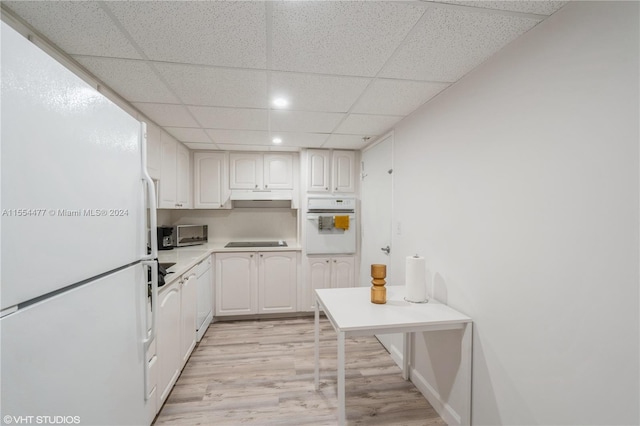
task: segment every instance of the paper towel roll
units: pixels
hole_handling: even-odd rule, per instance
[[[417,255],[415,256],[410,256],[406,258],[406,279],[405,283],[406,289],[406,300],[413,302],[426,302],[426,263],[425,258]]]

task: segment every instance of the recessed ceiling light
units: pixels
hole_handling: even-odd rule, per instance
[[[278,144],[282,143],[282,139],[279,137],[274,137],[272,140],[272,141],[274,144]]]
[[[278,97],[273,100],[273,105],[276,107],[282,108],[287,106],[289,103],[287,99],[282,97]]]

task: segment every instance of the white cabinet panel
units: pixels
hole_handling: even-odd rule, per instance
[[[158,388],[160,392],[159,406],[165,401],[179,375],[181,366],[180,333],[181,329],[180,314],[181,305],[179,284],[175,283],[161,293],[159,298],[157,320],[158,320],[157,331],[157,352],[159,367]]]
[[[241,153],[230,153],[230,189],[261,189],[263,185],[263,158],[261,154]]]
[[[191,208],[191,187],[190,183],[191,179],[190,166],[190,152],[188,148],[179,142],[177,146],[176,158],[177,162],[176,167],[176,176],[177,180],[176,187],[177,192],[176,196],[177,208]]]
[[[337,256],[329,257],[307,256],[306,278],[304,286],[305,293],[300,310],[305,311],[313,310],[315,306],[315,289],[328,288],[342,288],[355,286],[355,256]]]
[[[180,315],[181,327],[180,343],[181,351],[181,368],[184,366],[196,344],[196,328],[197,306],[197,278],[195,272],[189,272],[183,279],[181,285],[181,317]]]
[[[351,151],[346,151],[334,150],[332,153],[332,188],[333,192],[355,192],[356,188],[355,183],[355,152]]]
[[[229,198],[228,184],[226,179],[227,161],[227,154],[223,153],[209,152],[195,152],[194,157],[194,208],[217,209],[224,208]]]
[[[215,296],[216,308],[216,316],[253,314],[257,312],[257,279],[255,263],[255,253],[221,253],[216,255],[216,292]]]
[[[229,157],[230,178],[229,189],[252,189],[256,190],[271,189],[293,189],[293,154],[271,154],[249,153],[231,153]]]
[[[147,169],[152,179],[159,180],[161,177],[161,131],[159,127],[151,123],[147,123]]]
[[[264,189],[293,189],[293,156],[290,154],[264,154]]]
[[[258,313],[272,313],[295,312],[297,301],[297,254],[294,252],[265,252],[259,254],[258,309]]]
[[[190,208],[190,152],[184,145],[178,142],[166,132],[161,132],[161,162],[160,181],[158,185],[159,196],[158,197],[158,208]]]
[[[355,151],[331,150],[317,150],[311,149],[307,151],[307,191],[312,192],[339,193],[352,193],[356,191]]]

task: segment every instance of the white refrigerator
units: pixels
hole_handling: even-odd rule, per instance
[[[155,199],[152,182],[146,172],[144,125],[126,113],[8,25],[1,22],[1,150],[0,365],[0,421],[7,424],[149,425],[152,419],[147,351],[154,334],[154,322],[148,314],[148,274],[157,286],[155,243],[147,241],[148,229],[155,226]],[[148,243],[154,250],[148,254]]]

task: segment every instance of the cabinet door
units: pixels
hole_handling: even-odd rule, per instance
[[[308,150],[307,165],[308,163],[308,190],[318,192],[330,192],[330,151],[324,150]]]
[[[225,190],[226,184],[226,155],[223,153],[195,152],[194,157],[194,208],[218,209],[223,207],[228,198],[228,191]]]
[[[181,333],[180,337],[181,359],[180,369],[184,366],[196,344],[196,327],[197,305],[197,279],[195,271],[183,278],[181,286]]]
[[[190,160],[190,153],[188,148],[181,143],[177,143],[176,155],[177,159],[176,167],[177,169],[176,174],[177,178],[176,183],[176,208],[190,208],[191,204],[190,199],[191,199],[190,192],[191,187],[190,183],[191,179]]]
[[[296,312],[297,296],[296,288],[297,286],[297,256],[295,252],[265,252],[259,254],[259,259],[258,268],[259,272],[258,287],[258,313],[271,313]]]
[[[161,132],[160,128],[153,124],[147,122],[147,169],[150,176],[154,179],[159,180],[161,177]]]
[[[264,154],[264,189],[293,189],[293,156],[290,154]]]
[[[331,259],[327,257],[308,257],[307,279],[306,286],[308,290],[308,295],[305,301],[304,310],[315,310],[315,289],[330,288],[331,286]]]
[[[344,257],[336,257],[332,258],[331,285],[334,288],[354,287],[355,285],[354,279],[355,267],[355,261],[353,256],[346,256]]]
[[[240,253],[221,253],[216,255],[216,290],[215,294],[216,312],[216,316],[253,314],[257,313],[257,271],[254,253],[238,252]]]
[[[180,339],[180,313],[181,305],[179,284],[175,283],[161,293],[159,298],[157,320],[158,320],[157,331],[157,354],[159,366],[158,383],[158,388],[160,391],[160,400],[158,405],[161,405],[167,397],[179,375],[181,366]]]
[[[332,152],[332,192],[355,192],[355,151],[343,151],[337,150]]]
[[[161,132],[161,175],[158,189],[159,193],[158,200],[158,208],[176,208],[177,180],[176,156],[177,142],[165,132]]]
[[[241,153],[230,153],[230,189],[262,189],[263,183],[263,158],[261,154]]]
[[[197,333],[196,340],[200,341],[202,337],[205,333],[213,317],[213,290],[212,267],[212,256],[209,256],[198,265],[197,290],[197,314],[196,325]]]

